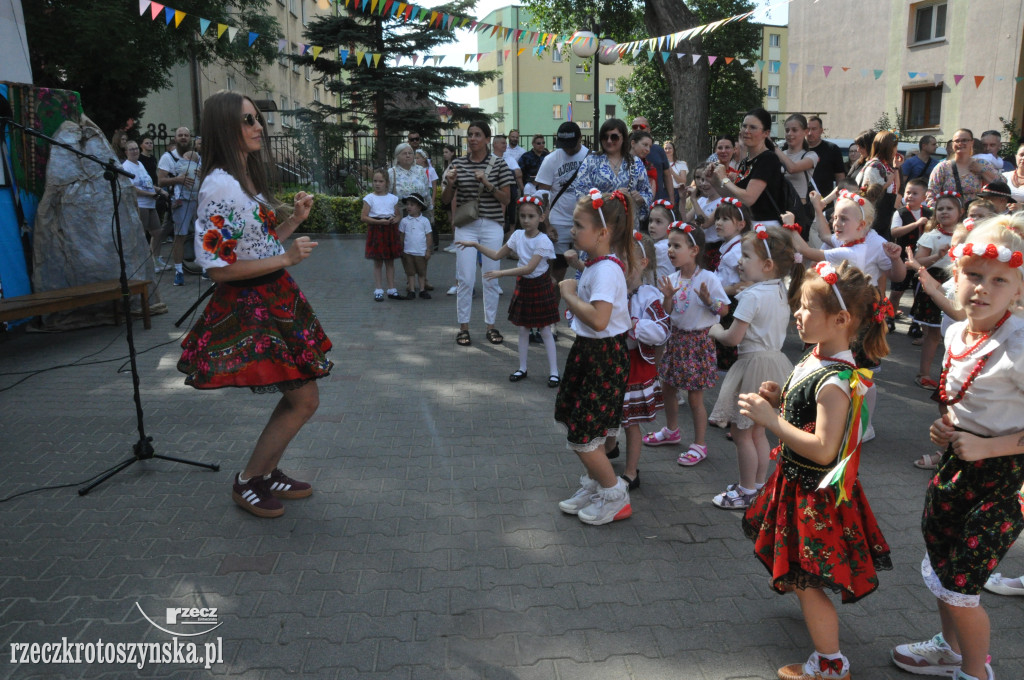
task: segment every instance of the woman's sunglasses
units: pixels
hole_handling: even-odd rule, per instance
[[[252,127],[258,123],[262,126],[264,125],[264,121],[261,115],[257,113],[256,116],[250,113],[246,113],[242,115],[242,122],[248,127]]]
[[[620,135],[616,133],[609,133],[601,136],[601,140],[618,141],[622,139]]]

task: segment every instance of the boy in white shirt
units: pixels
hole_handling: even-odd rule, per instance
[[[404,235],[402,261],[407,278],[407,299],[415,299],[417,287],[420,299],[430,299],[431,295],[425,290],[427,263],[433,252],[431,226],[427,218],[422,215],[422,211],[427,207],[427,200],[418,193],[411,193],[405,200],[407,215],[399,223],[399,232]]]

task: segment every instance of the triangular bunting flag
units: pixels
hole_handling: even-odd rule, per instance
[[[709,55],[708,58],[709,66],[714,64],[718,57],[714,55]]]
[[[358,50],[355,50],[356,60],[356,65],[358,66],[362,64],[364,58],[365,52],[362,52]]]
[[[150,6],[151,14],[151,19],[155,21],[157,17],[163,10],[165,6],[159,3],[152,2]]]
[[[391,10],[395,4],[394,0],[387,0],[383,12],[383,14],[388,14],[390,15]]]
[[[911,79],[913,79],[917,77],[918,76],[918,72],[908,72],[908,77]]]
[[[700,54],[691,54],[692,59],[692,63],[695,65],[700,60],[701,56]]]
[[[301,55],[305,56],[308,52],[310,46],[306,44],[302,44],[301,47]]]
[[[670,54],[669,52],[660,52],[662,59],[663,59],[663,63],[667,62],[668,58],[669,58]]]
[[[199,18],[200,26],[200,35],[204,35],[209,26],[210,26],[211,22],[210,20],[203,18]]]
[[[434,23],[437,19],[439,15],[438,12],[435,11],[431,13],[429,26],[433,26]]]
[[[954,74],[954,79],[955,85],[959,85],[960,81],[964,78],[964,74]]]
[[[170,25],[170,24],[174,19],[175,14],[175,10],[169,7],[165,7],[164,11],[165,15],[165,21],[166,25]]]
[[[418,61],[419,55],[413,54],[411,58],[412,60],[413,65],[416,65]]]
[[[520,37],[523,33],[523,29],[517,29],[514,31],[513,40],[514,42],[518,42]]]
[[[676,54],[677,58],[681,59],[686,56],[686,53],[678,53]]]
[[[862,78],[866,78],[867,77],[869,72],[868,69],[860,69],[860,74]]]
[[[399,15],[404,15],[408,5],[407,4],[403,2],[398,4],[398,8],[396,14]]]
[[[312,49],[312,55],[315,62],[318,57],[319,55],[322,50],[322,46],[313,46]]]
[[[1014,78],[1014,79],[1016,83],[1020,83],[1023,79],[1024,81],[1024,76],[1018,76]]]
[[[844,71],[842,72],[848,72],[850,69],[851,68],[847,66],[843,66],[840,68]]]
[[[874,69],[874,79],[876,80],[880,78],[884,71],[881,69]]]
[[[730,65],[735,59],[735,57],[725,57],[724,60],[725,58],[726,65]]]
[[[486,53],[478,53],[476,56],[476,61],[479,62],[482,57]]]
[[[139,0],[139,12],[140,16],[144,14],[151,4],[151,0]]]
[[[523,47],[521,48],[519,48],[517,53],[517,57],[522,55],[522,53],[528,48]]]
[[[237,27],[233,27],[229,26],[227,31],[229,39],[229,42],[234,42],[234,41],[239,29]]]
[[[749,59],[745,58],[738,58],[737,60],[739,61],[741,65],[745,66],[748,63]]]
[[[509,56],[510,56],[511,50],[506,49],[503,53],[503,56],[505,60],[508,60]]]
[[[228,28],[228,26],[224,24],[217,24],[217,38],[220,39]]]
[[[760,59],[759,59],[755,61],[755,65],[757,69],[763,71],[765,65],[765,61]]]
[[[377,53],[373,54],[373,63],[374,67],[378,67],[381,58],[381,54]]]
[[[278,40],[278,53],[282,53],[286,50],[287,46],[287,40],[283,38]]]
[[[186,13],[179,10],[175,10],[174,19],[175,28],[179,28],[182,20],[186,17]]]
[[[378,5],[378,0],[372,0],[370,9],[370,13],[374,13],[375,12]]]
[[[983,75],[975,75],[974,78],[976,88],[980,87],[981,82],[984,80],[985,76]]]
[[[789,64],[790,73],[791,75],[795,75],[796,70],[799,64],[791,62]]]
[[[823,65],[822,67],[824,74],[825,78],[829,78],[828,77],[833,67],[831,66]]]
[[[450,14],[446,26],[447,30],[451,30],[454,22],[456,19],[456,17]]]
[[[341,64],[345,64],[348,59],[349,55],[349,50],[339,50],[339,60]]]

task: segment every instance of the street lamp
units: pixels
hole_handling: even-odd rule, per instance
[[[571,49],[576,56],[582,58],[594,57],[593,70],[594,87],[593,102],[594,107],[593,126],[594,144],[596,149],[598,131],[600,127],[600,118],[599,95],[600,91],[599,64],[612,65],[618,60],[619,54],[615,47],[614,41],[608,38],[597,39],[601,29],[600,25],[595,23],[593,31],[576,31],[571,38]]]

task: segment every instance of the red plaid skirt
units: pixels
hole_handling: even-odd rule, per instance
[[[508,320],[516,326],[534,328],[541,328],[559,322],[558,303],[553,282],[550,276],[546,273],[533,278],[518,277],[515,289],[509,305]]]
[[[379,226],[374,225],[368,226],[365,250],[365,259],[389,260],[398,258],[402,255],[403,247],[400,233],[397,225]]]

